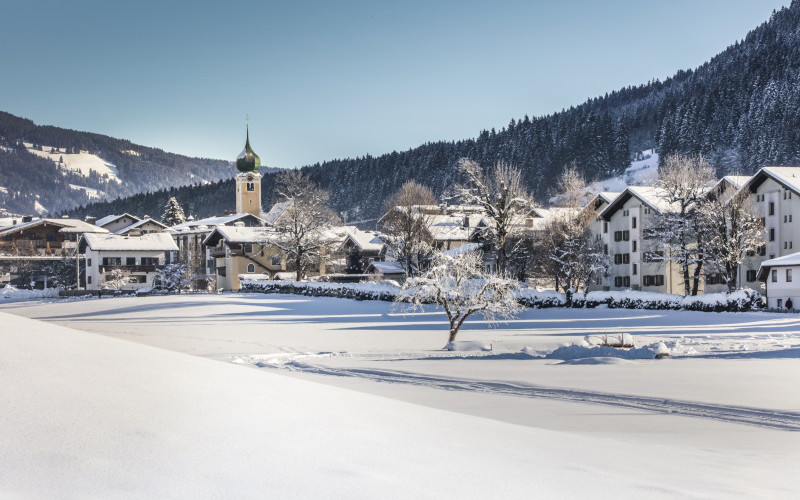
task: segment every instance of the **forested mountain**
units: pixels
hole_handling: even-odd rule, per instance
[[[656,147],[662,158],[673,152],[704,154],[720,173],[749,173],[764,165],[800,164],[800,0],[794,0],[790,6],[774,13],[768,21],[697,69],[682,71],[666,80],[628,87],[545,117],[514,119],[504,129],[481,132],[477,138],[453,142],[432,142],[404,152],[330,161],[303,168],[330,192],[335,209],[348,212],[349,220],[377,218],[384,201],[408,178],[430,186],[439,195],[455,182],[455,165],[460,157],[469,157],[486,166],[503,159],[523,169],[530,189],[541,200],[546,199],[563,167],[574,162],[590,181],[620,173],[630,162],[630,152]],[[199,216],[233,208],[232,180],[217,187],[203,186],[178,192],[179,202],[192,206]],[[142,197],[114,202],[112,213],[150,205]],[[107,213],[112,205],[93,205],[83,210],[97,215]],[[267,174],[264,187],[265,205],[269,205],[271,179]]]
[[[53,212],[69,209],[89,202],[92,197],[113,198],[187,183],[187,177],[197,183],[210,182],[229,177],[233,166],[227,161],[188,157],[134,144],[129,141],[113,138],[103,135],[34,124],[32,121],[0,111],[0,207],[19,213],[32,213],[43,207]],[[102,173],[90,168],[98,165],[112,174]]]

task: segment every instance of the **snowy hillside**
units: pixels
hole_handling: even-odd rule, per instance
[[[609,178],[594,182],[589,184],[590,191],[594,193],[607,192],[622,192],[627,186],[644,186],[651,185],[657,176],[658,170],[659,155],[652,148],[641,152],[636,155],[636,158],[621,176]]]
[[[105,177],[118,183],[120,182],[118,170],[116,166],[104,160],[98,156],[85,151],[81,151],[76,153],[68,153],[66,148],[61,148],[52,146],[42,145],[40,150],[31,143],[23,143],[29,152],[37,156],[51,160],[60,168],[67,169],[87,177],[93,172],[101,177]]]

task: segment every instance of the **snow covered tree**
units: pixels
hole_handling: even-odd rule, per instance
[[[174,263],[161,266],[158,269],[156,279],[162,289],[172,292],[180,293],[183,289],[187,289],[191,282],[191,277],[187,265],[182,263]]]
[[[130,278],[119,269],[112,269],[106,273],[102,288],[106,290],[121,290],[124,286],[130,282]]]
[[[448,342],[454,342],[461,327],[468,318],[479,311],[485,320],[491,324],[510,319],[522,309],[518,301],[519,284],[516,280],[484,273],[482,255],[474,251],[451,255],[440,253],[435,254],[430,267],[421,277],[407,279],[397,296],[396,303],[409,306],[411,310],[418,310],[426,304],[436,304],[441,306],[448,317],[449,325],[449,333]]]
[[[739,268],[748,254],[753,256],[765,242],[765,226],[753,208],[751,199],[744,193],[735,195],[727,199],[718,196],[705,203],[701,213],[706,252],[706,261],[709,267],[718,270],[731,292],[737,289]]]
[[[482,232],[482,236],[494,246],[498,275],[505,276],[509,254],[514,251],[510,244],[514,235],[523,229],[521,222],[534,206],[532,199],[525,189],[523,182],[521,171],[512,165],[498,161],[488,173],[476,162],[462,157],[458,165],[459,173],[467,180],[464,186],[457,188],[457,196],[463,203],[480,207],[489,224]]]
[[[541,244],[546,257],[542,263],[543,268],[555,278],[556,289],[564,290],[569,305],[572,301],[572,294],[581,289],[586,290],[591,281],[607,275],[611,265],[610,257],[604,252],[602,242],[592,235],[590,226],[596,216],[595,212],[584,208],[587,196],[586,182],[573,164],[564,170],[559,180],[560,192],[565,206],[550,209],[549,220],[541,236]]]
[[[412,276],[419,270],[423,262],[433,252],[433,239],[428,229],[430,217],[421,206],[435,205],[437,201],[430,189],[413,181],[408,181],[387,201],[385,209],[385,215],[380,221],[380,228],[385,235],[389,255],[405,266],[407,275]]]
[[[296,273],[296,280],[300,281],[309,269],[328,252],[333,243],[330,230],[337,221],[336,214],[328,207],[329,193],[319,187],[309,177],[298,170],[289,170],[279,175],[277,192],[289,205],[273,226],[279,236],[274,243],[287,255],[287,259]]]
[[[681,266],[685,295],[697,295],[699,286],[699,282],[706,257],[707,242],[704,236],[702,211],[708,189],[714,183],[714,171],[702,156],[688,156],[674,154],[668,156],[659,167],[656,185],[660,190],[665,206],[654,218],[648,231],[650,236],[661,242],[666,251],[663,256],[653,256],[654,260],[673,261]]]
[[[162,221],[169,226],[173,226],[178,224],[185,223],[186,219],[183,209],[177,201],[176,197],[172,196],[169,199],[166,205],[164,214],[162,216]]]

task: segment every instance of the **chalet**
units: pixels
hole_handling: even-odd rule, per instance
[[[117,215],[109,215],[96,220],[94,224],[105,229],[112,233],[114,233],[142,220],[141,218],[127,213]]]
[[[158,270],[158,266],[174,262],[178,248],[168,233],[154,233],[137,236],[127,236],[111,234],[91,234],[84,234],[80,241],[80,252],[85,253],[86,289],[97,290],[107,288],[106,279],[111,271],[121,271],[127,280],[122,290],[133,290],[153,286]]]
[[[243,222],[233,226],[220,225],[214,228],[202,243],[206,247],[209,258],[209,269],[214,275],[218,289],[231,290],[237,290],[241,287],[239,275],[248,274],[260,274],[273,279],[276,273],[286,270],[286,259],[283,253],[274,245],[269,242],[277,240],[277,233],[267,228],[259,226],[253,227],[246,227]]]
[[[48,218],[27,220],[23,218],[21,223],[6,228],[0,232],[0,254],[13,255],[41,256],[74,255],[78,240],[81,235],[91,233],[108,233],[108,230],[80,220],[67,218],[55,219]]]
[[[398,262],[373,261],[367,266],[366,273],[371,277],[369,278],[376,281],[391,280],[403,283],[402,282],[406,279],[406,272],[402,263]]]
[[[133,235],[154,233],[167,231],[168,227],[164,224],[151,218],[144,218],[128,226],[113,232],[114,234],[123,235]]]

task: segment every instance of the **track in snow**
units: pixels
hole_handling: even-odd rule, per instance
[[[575,402],[620,407],[758,426],[772,429],[788,431],[800,431],[800,413],[796,412],[722,405],[639,396],[530,386],[506,382],[486,381],[423,375],[400,371],[347,368],[332,368],[293,361],[279,366],[298,372],[345,377],[353,377],[382,382],[407,384],[454,391],[466,391]]]

